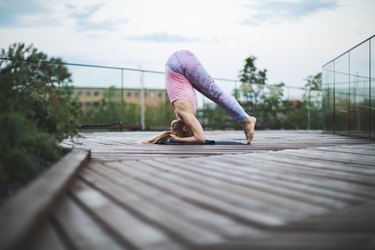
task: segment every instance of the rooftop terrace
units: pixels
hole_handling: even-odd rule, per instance
[[[369,140],[307,131],[257,131],[253,145],[152,145],[136,144],[137,141],[152,136],[154,132],[121,132],[85,133],[76,142],[65,141],[63,145],[74,148],[71,153],[37,180],[6,203],[0,210],[0,249],[7,249],[139,249],[334,249],[375,249],[375,143]],[[207,138],[223,142],[244,143],[243,131],[207,131]]]

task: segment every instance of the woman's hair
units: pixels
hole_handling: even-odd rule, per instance
[[[181,120],[173,120],[171,123],[171,131],[165,131],[161,132],[154,136],[140,142],[140,143],[149,144],[154,144],[160,141],[166,142],[171,137],[170,134],[173,133],[177,136],[180,137],[187,137],[191,135],[187,132],[183,130],[183,129],[186,124]]]

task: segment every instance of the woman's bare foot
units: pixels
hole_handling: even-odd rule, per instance
[[[249,116],[243,123],[243,129],[247,140],[247,144],[250,144],[254,138],[254,133],[256,121],[256,118],[251,116]]]

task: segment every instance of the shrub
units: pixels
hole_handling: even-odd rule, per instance
[[[11,45],[7,51],[1,49],[1,57],[6,59],[0,60],[0,112],[20,112],[24,114],[26,118],[35,121],[36,126],[41,130],[50,134],[57,140],[61,140],[67,137],[77,134],[80,121],[80,108],[78,100],[74,97],[69,83],[71,83],[71,75],[60,59],[49,58],[45,54],[30,46],[26,47],[23,43]]]
[[[3,193],[8,191],[7,189],[26,183],[45,167],[45,165],[54,161],[61,155],[61,149],[53,138],[45,132],[40,132],[36,127],[35,123],[25,118],[22,113],[7,113],[3,114],[0,114],[0,131],[5,131],[0,134],[0,187]]]
[[[77,135],[80,122],[80,106],[69,85],[71,81],[71,75],[60,59],[52,58],[48,59],[47,55],[30,46],[20,43],[11,45],[7,51],[2,48],[0,56],[0,153],[0,187],[3,191],[11,186],[23,184],[35,176],[39,171],[48,166],[62,154],[58,142],[67,137]]]

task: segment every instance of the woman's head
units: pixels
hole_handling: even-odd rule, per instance
[[[171,123],[171,129],[172,133],[173,133],[177,136],[182,138],[185,137],[189,137],[193,135],[191,130],[189,126],[184,123],[183,120],[173,120]]]
[[[193,135],[189,126],[185,124],[182,120],[173,120],[171,123],[171,131],[164,131],[152,137],[145,140],[140,141],[139,143],[153,144],[158,142],[161,141],[166,141],[171,138],[170,134],[173,133],[177,136],[180,137],[189,137]]]

